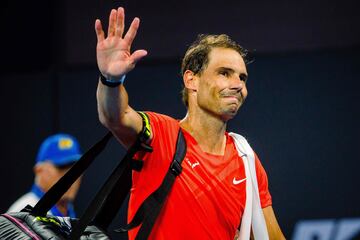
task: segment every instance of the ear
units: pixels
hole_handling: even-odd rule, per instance
[[[183,75],[183,80],[185,88],[189,89],[190,90],[197,91],[198,85],[198,77],[190,70],[186,70]]]

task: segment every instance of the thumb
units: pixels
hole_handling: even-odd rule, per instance
[[[136,50],[130,57],[131,61],[135,64],[142,58],[146,56],[147,55],[147,51],[145,50]]]

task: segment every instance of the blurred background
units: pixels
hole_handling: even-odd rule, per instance
[[[229,125],[229,130],[238,132],[245,136],[258,154],[267,172],[275,211],[287,239],[327,239],[335,240],[360,239],[359,147],[360,97],[360,16],[355,0],[279,1],[230,1],[226,0],[215,2],[201,0],[163,1],[56,0],[52,1],[9,1],[1,4],[1,73],[0,101],[2,106],[0,127],[2,135],[0,184],[1,190],[0,212],[5,212],[12,202],[31,188],[33,177],[32,169],[38,148],[44,137],[57,132],[67,132],[77,137],[85,151],[107,131],[98,122],[95,94],[98,76],[95,53],[96,41],[94,22],[97,17],[107,26],[109,11],[113,8],[124,5],[128,25],[135,16],[140,17],[141,24],[132,49],[147,49],[149,54],[128,76],[125,83],[130,97],[130,103],[136,110],[150,110],[167,114],[180,119],[187,112],[180,99],[181,83],[180,64],[184,52],[199,33],[227,34],[250,51],[255,61],[248,66],[249,78],[248,85],[249,95],[239,114]],[[80,216],[92,198],[124,154],[124,149],[113,139],[109,146],[85,175],[75,206]],[[125,220],[126,206],[121,210],[112,227],[120,226]],[[116,239],[126,239],[125,235],[114,235]]]

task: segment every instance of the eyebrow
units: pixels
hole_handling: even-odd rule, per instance
[[[226,67],[219,67],[215,70],[220,71],[227,71],[231,73],[234,73],[235,71],[234,69]],[[248,74],[244,73],[240,73],[239,77],[240,75],[240,77],[244,77],[246,81],[248,77]]]

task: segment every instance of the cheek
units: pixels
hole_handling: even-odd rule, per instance
[[[58,174],[55,170],[52,170],[48,171],[44,174],[43,174],[41,178],[42,178],[42,184],[45,188],[46,191],[55,184],[58,180],[59,179]]]
[[[53,174],[52,172],[52,177],[53,181],[57,182],[65,173],[63,170],[54,170]]]
[[[199,92],[199,96],[198,100],[202,105],[204,104],[209,106],[212,105],[216,104],[217,100],[219,97],[218,90],[212,86],[208,85],[207,86],[203,86],[205,87]]]
[[[203,84],[202,87],[203,92],[204,92],[214,98],[214,97],[218,97],[219,93],[221,89],[226,88],[226,86],[222,86],[219,84],[214,81],[216,80],[211,80],[213,81],[208,81]]]
[[[248,91],[246,87],[243,87],[242,91],[241,89],[241,93],[242,95],[244,100],[245,100],[248,94]]]

